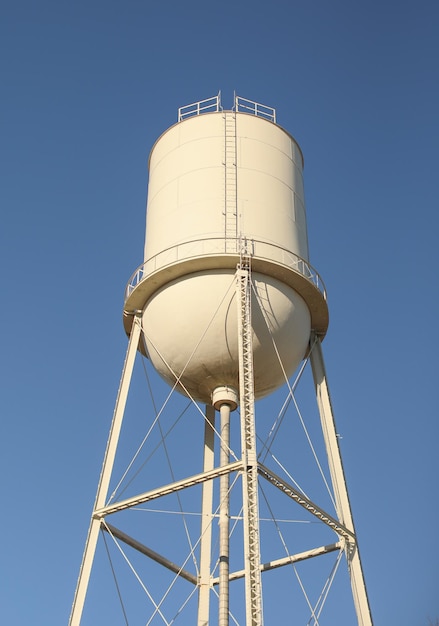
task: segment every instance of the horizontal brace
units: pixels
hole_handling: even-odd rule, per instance
[[[260,566],[261,572],[269,571],[283,566],[295,563],[336,551],[344,548],[344,542],[340,541],[336,543],[331,544],[292,555],[287,556],[281,559],[273,560]],[[245,570],[240,570],[230,574],[229,581],[230,581],[245,577]],[[219,582],[219,578],[217,577],[212,580],[212,585],[217,585]]]
[[[171,494],[207,481],[232,472],[242,470],[243,466],[242,461],[236,461],[225,466],[204,472],[185,479],[180,480],[122,501],[101,508],[94,511],[93,518],[100,519],[106,516],[158,498],[167,495]]]
[[[327,545],[285,557],[281,559],[274,560],[264,564],[261,567],[261,571],[267,571],[290,564],[299,562],[325,554],[342,549],[344,546],[343,540],[335,543]]]
[[[101,528],[127,545],[133,548],[142,554],[150,558],[161,565],[165,567],[174,573],[197,586],[198,582],[198,578],[156,552],[131,537],[115,527],[106,523],[102,524]]]

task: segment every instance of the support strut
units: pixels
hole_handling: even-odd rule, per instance
[[[243,470],[242,482],[243,486],[244,546],[246,605],[246,626],[263,626],[260,560],[259,510],[258,501],[258,466],[256,450],[256,433],[255,428],[253,354],[251,314],[251,277],[250,258],[243,256],[237,272],[237,289],[239,337],[239,365],[240,399],[241,441],[242,448]]]

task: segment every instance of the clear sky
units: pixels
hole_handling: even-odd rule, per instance
[[[83,0],[3,0],[0,9],[0,135],[1,185],[0,273],[3,286],[0,365],[2,389],[0,476],[2,482],[0,621],[9,626],[67,624],[126,346],[121,320],[124,285],[142,260],[148,154],[156,138],[176,120],[177,107],[214,95],[221,89],[226,107],[234,93],[276,107],[279,123],[296,137],[305,155],[305,178],[311,261],[327,283],[331,322],[324,349],[346,471],[375,625],[426,626],[439,616],[438,569],[439,546],[438,509],[437,323],[439,311],[438,277],[439,7],[433,0],[415,2],[294,0],[206,2]]]

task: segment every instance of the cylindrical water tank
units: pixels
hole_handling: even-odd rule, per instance
[[[187,118],[168,129],[156,142],[150,155],[145,260],[129,284],[125,306],[125,328],[129,334],[134,310],[142,310],[143,341],[141,346],[159,373],[172,385],[179,376],[181,389],[199,401],[210,403],[212,392],[221,385],[239,389],[238,370],[238,314],[235,273],[242,254],[250,258],[252,270],[252,314],[255,397],[265,396],[284,383],[285,375],[290,376],[306,353],[311,331],[324,335],[328,324],[328,315],[324,290],[318,276],[309,264],[303,181],[303,157],[298,144],[285,130],[266,118],[237,111],[216,111]]]
[[[262,118],[241,113],[221,112],[192,117],[171,127],[156,142],[150,155],[145,252],[145,261],[159,255],[158,263],[165,264],[177,253],[189,248],[194,252],[207,253],[224,244],[224,238],[235,239],[240,235],[290,251],[307,260],[308,251],[303,181],[303,158],[298,143],[279,126]]]

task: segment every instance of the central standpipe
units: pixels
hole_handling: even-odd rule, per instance
[[[228,473],[220,477],[220,498],[219,521],[219,617],[218,626],[229,626],[229,519],[230,515],[229,496],[230,479]],[[230,406],[227,404],[221,404],[220,409],[221,445],[220,452],[220,466],[222,467],[227,465],[229,461],[230,431]]]
[[[230,474],[226,473],[219,478],[219,496],[220,500],[219,509],[219,613],[218,626],[229,626],[229,583],[230,563],[229,559],[230,529]],[[230,459],[230,413],[237,408],[237,394],[234,389],[227,387],[219,387],[213,391],[212,400],[213,405],[220,413],[220,467],[228,466]]]
[[[218,626],[228,626],[229,622],[229,531],[230,506],[229,499],[230,474],[224,474],[220,479],[220,499],[219,522],[219,544],[220,548],[219,559],[219,599]],[[227,404],[222,404],[220,409],[221,421],[221,442],[220,465],[222,467],[228,464],[229,460],[230,430],[230,406]]]

